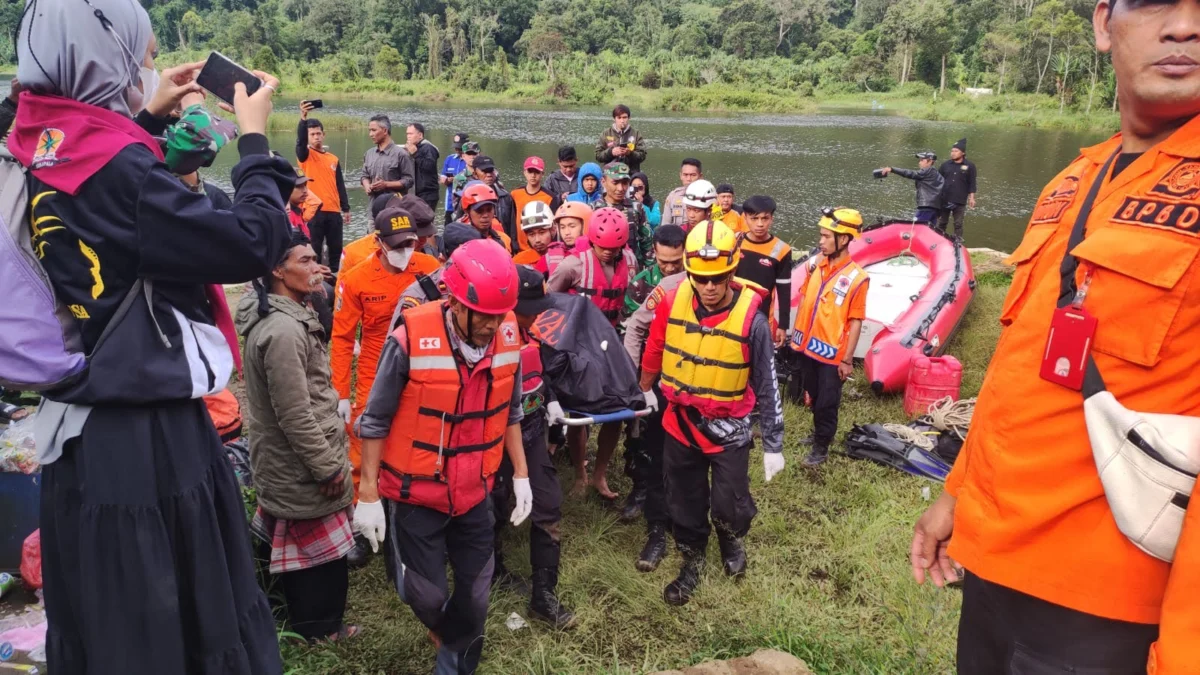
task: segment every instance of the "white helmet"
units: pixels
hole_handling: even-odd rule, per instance
[[[532,201],[523,208],[521,216],[521,230],[548,228],[553,225],[553,215],[549,207],[546,203],[539,201]]]
[[[717,198],[717,194],[716,189],[712,183],[707,180],[699,179],[694,181],[686,188],[682,202],[686,206],[705,209],[711,208]]]

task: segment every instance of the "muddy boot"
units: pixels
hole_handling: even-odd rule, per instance
[[[362,534],[356,534],[354,537],[354,546],[346,556],[347,564],[348,568],[352,570],[360,569],[364,567],[368,564],[371,553],[370,545]]]
[[[503,589],[524,597],[531,597],[530,583],[507,568],[499,551],[495,555],[494,570],[491,585],[493,589]]]
[[[534,569],[532,580],[532,594],[529,606],[531,615],[551,625],[558,630],[565,630],[574,625],[576,618],[572,612],[561,604],[556,595],[557,573],[554,569]]]
[[[738,538],[718,532],[718,541],[722,559],[724,572],[727,576],[739,579],[744,576],[747,565],[747,558],[741,538]]]
[[[623,523],[629,523],[634,521],[641,517],[646,496],[646,489],[642,488],[632,490],[626,500],[619,517],[619,521]]]
[[[641,572],[649,572],[654,571],[665,557],[667,552],[667,537],[665,523],[651,523],[648,529],[647,540],[636,563],[637,570]]]
[[[810,451],[803,461],[803,465],[807,467],[816,467],[822,465],[828,459],[829,450],[827,445],[820,445],[814,444]]]
[[[705,559],[703,551],[699,552],[685,552],[683,562],[678,577],[665,587],[663,594],[666,603],[673,606],[681,606],[687,604],[698,585],[705,566]]]

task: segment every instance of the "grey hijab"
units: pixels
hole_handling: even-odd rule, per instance
[[[24,87],[39,93],[57,95],[129,116],[128,90],[140,82],[140,68],[152,37],[152,28],[148,15],[137,0],[27,0],[17,42],[18,63],[17,78]]]

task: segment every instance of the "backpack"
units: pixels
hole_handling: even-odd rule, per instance
[[[71,384],[85,371],[89,354],[85,353],[82,338],[75,319],[67,306],[59,300],[34,248],[29,213],[28,171],[4,148],[0,148],[0,287],[8,296],[0,306],[0,387],[20,391],[47,391]],[[115,319],[123,315],[144,287],[140,279],[129,292],[109,326],[116,325]],[[105,339],[102,334],[96,346]]]

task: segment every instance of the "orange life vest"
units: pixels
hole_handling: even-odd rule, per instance
[[[336,180],[337,169],[339,161],[338,157],[334,154],[314,149],[310,147],[308,159],[298,164],[307,176],[312,179],[309,185],[310,192],[320,199],[319,210],[327,212],[338,213],[341,209],[341,202]]]
[[[497,331],[487,355],[471,370],[453,353],[445,322],[445,305],[443,301],[421,305],[403,312],[403,326],[391,334],[404,345],[409,356],[409,379],[402,392],[398,409],[385,442],[382,458],[383,467],[400,478],[405,485],[414,480],[447,481],[447,465],[470,453],[482,453],[481,477],[486,478],[496,472],[502,460],[504,435],[507,426],[521,349],[519,329],[511,312]],[[401,497],[408,498],[402,486]]]
[[[836,365],[847,358],[846,350],[848,334],[847,329],[851,309],[868,282],[868,274],[847,256],[847,262],[834,270],[825,260],[813,269],[804,288],[791,341],[791,348],[823,363]]]

